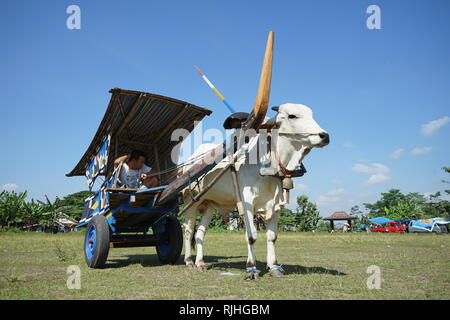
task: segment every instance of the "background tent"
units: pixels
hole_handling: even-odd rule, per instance
[[[382,224],[394,221],[394,220],[384,217],[379,217],[375,218],[369,219],[369,221],[377,224]]]

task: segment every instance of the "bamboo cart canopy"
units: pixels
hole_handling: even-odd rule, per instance
[[[113,170],[113,163],[115,158],[129,153],[133,149],[139,149],[146,153],[146,164],[159,171],[164,170],[175,165],[171,159],[171,150],[180,142],[171,140],[172,130],[184,128],[190,132],[194,129],[194,122],[202,120],[205,116],[210,115],[213,111],[179,100],[150,93],[115,88],[110,90],[111,98],[104,116],[90,145],[76,166],[65,176],[84,176],[87,167],[99,150],[105,138],[110,134],[111,140],[106,173],[104,175],[108,176]],[[162,178],[167,181],[168,176]]]

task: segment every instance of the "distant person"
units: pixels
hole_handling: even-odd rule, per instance
[[[349,224],[345,223],[343,227],[343,232],[349,232]]]
[[[156,171],[151,168],[145,164],[146,157],[144,152],[137,150],[133,150],[129,155],[125,155],[118,158],[114,161],[114,167],[116,168],[122,163],[123,163],[119,177],[119,180],[129,188],[152,188],[157,187],[159,183],[157,176],[152,176]]]

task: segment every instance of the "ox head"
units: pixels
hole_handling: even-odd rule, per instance
[[[278,131],[278,141],[277,146],[280,158],[288,170],[294,170],[311,150],[313,148],[321,148],[329,144],[330,141],[328,133],[319,126],[313,117],[312,110],[306,106],[301,104],[286,103],[278,107],[274,107],[273,110],[277,111],[277,115],[266,122],[267,125]]]
[[[292,142],[304,145],[308,148],[321,147],[328,145],[330,141],[328,133],[320,127],[313,117],[313,113],[311,109],[305,105],[299,104],[286,103],[278,107],[272,107],[273,110],[277,111],[277,115],[268,121],[273,123],[280,133],[284,133],[288,135]]]

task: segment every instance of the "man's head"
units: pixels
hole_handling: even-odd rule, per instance
[[[133,150],[130,154],[127,164],[128,165],[130,169],[137,170],[141,169],[143,166],[145,162],[145,153],[139,150]]]

